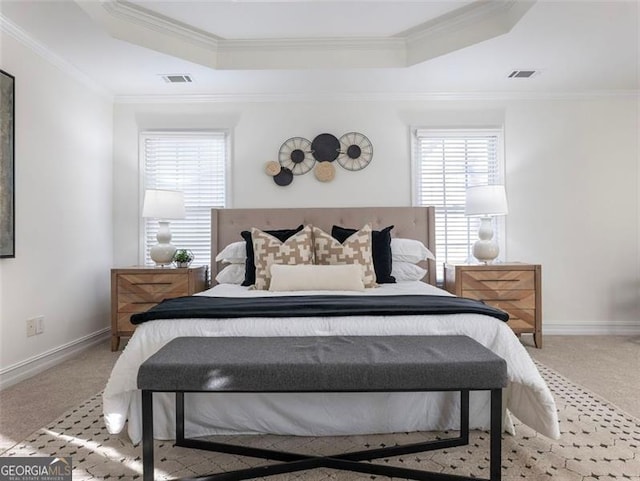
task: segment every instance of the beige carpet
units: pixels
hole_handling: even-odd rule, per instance
[[[503,435],[503,479],[508,481],[521,480],[552,480],[564,481],[621,480],[640,481],[640,421],[541,364],[540,370],[558,403],[562,437],[559,441],[550,441],[518,423],[516,436]],[[101,398],[96,395],[2,454],[2,456],[72,456],[74,466],[74,480],[115,479],[139,479],[141,474],[140,447],[133,447],[125,435],[111,436],[104,429],[101,417]],[[254,446],[316,454],[327,454],[400,443],[408,443],[436,436],[443,436],[456,433],[401,433],[371,436],[333,437],[240,436],[225,437],[224,442],[235,442]],[[469,446],[376,461],[407,467],[482,477],[486,477],[488,469],[488,436],[486,432],[472,431]],[[190,476],[265,464],[263,460],[172,447],[171,442],[157,441],[156,446],[156,479],[169,479],[182,476]],[[372,480],[374,476],[323,469],[270,477],[269,480]]]

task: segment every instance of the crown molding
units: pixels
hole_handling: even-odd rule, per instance
[[[125,0],[106,1],[102,0],[101,4],[106,11],[114,17],[133,23],[138,24],[139,26],[160,32],[169,31],[174,37],[181,37],[194,43],[217,48],[218,42],[221,38],[209,33],[157,13],[152,13],[148,10],[138,6]]]
[[[111,92],[67,61],[30,36],[29,34],[0,13],[0,30],[10,36],[29,49],[62,71],[87,87],[94,92],[107,99],[113,100],[114,96]]]
[[[391,38],[343,38],[309,39],[292,39],[232,40],[225,40],[220,43],[217,50],[217,63],[216,68],[245,70],[258,69],[290,69],[323,68],[327,69],[348,68],[406,67],[406,44],[403,39]]]
[[[207,66],[212,66],[217,63],[217,51],[219,44],[219,38],[213,35],[138,6],[123,0],[101,0],[95,1],[75,0],[77,5],[97,24],[113,37],[134,44],[196,63]]]
[[[610,98],[640,99],[640,90],[591,90],[593,91],[542,92],[402,92],[371,92],[367,93],[353,92],[319,93],[239,93],[217,94],[155,95],[117,95],[113,100],[118,104],[150,104],[237,103],[302,102],[421,102],[434,101],[531,101],[554,100],[584,100]]]
[[[216,69],[280,69],[303,68],[392,68],[407,67],[509,32],[537,0],[479,0],[441,16],[389,37],[331,38],[316,39],[296,38],[266,39],[226,39],[167,17],[124,0],[101,0],[97,1],[75,0],[78,6],[113,37]]]
[[[407,51],[408,65],[413,65],[450,52],[508,33],[530,9],[537,0],[479,0],[400,33],[396,35],[407,42]]]

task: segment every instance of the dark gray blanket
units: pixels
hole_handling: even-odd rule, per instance
[[[472,299],[448,296],[403,295],[395,296],[312,295],[314,296],[287,296],[242,298],[189,296],[165,300],[147,311],[131,315],[131,323],[138,324],[152,320],[164,319],[266,317],[314,317],[371,315],[376,316],[473,313],[491,316],[505,322],[509,319],[509,315],[503,311]]]

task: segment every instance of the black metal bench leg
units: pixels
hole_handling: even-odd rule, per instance
[[[153,410],[152,399],[153,391],[142,390],[142,440],[143,462],[143,481],[154,481],[154,461],[153,426]]]
[[[464,390],[460,392],[461,396],[460,426],[460,436],[462,444],[469,444],[469,390]]]
[[[491,398],[490,455],[490,481],[501,481],[501,450],[502,428],[502,389],[493,389],[491,392]]]
[[[176,392],[176,445],[181,446],[184,442],[185,439],[184,434],[184,392]]]

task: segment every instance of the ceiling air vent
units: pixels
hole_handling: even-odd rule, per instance
[[[508,78],[531,78],[538,75],[540,71],[532,70],[513,70],[508,76]]]
[[[192,79],[190,75],[182,74],[169,74],[160,76],[168,83],[191,83]]]

